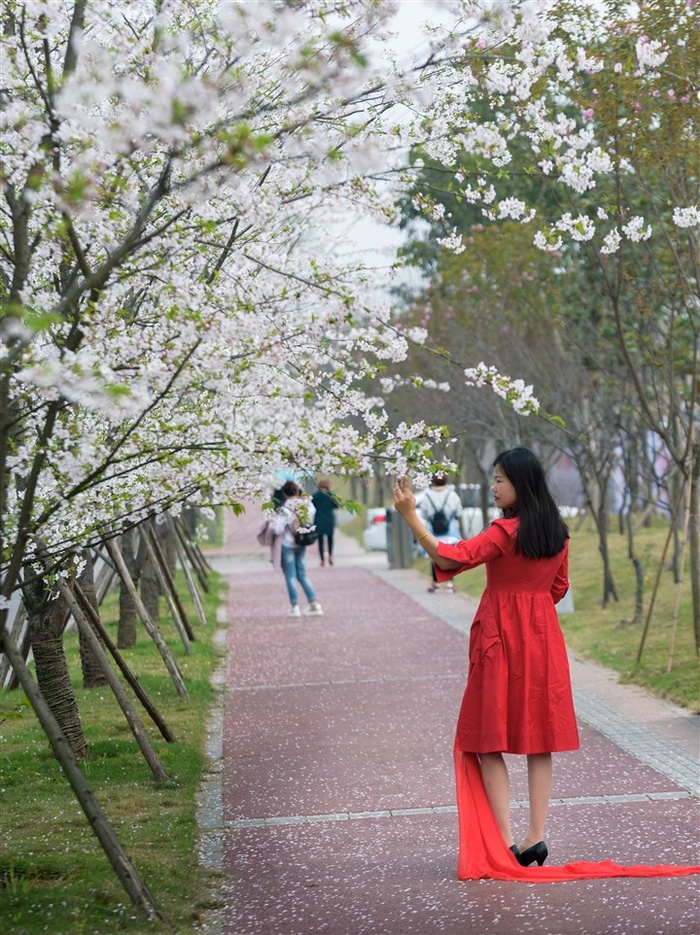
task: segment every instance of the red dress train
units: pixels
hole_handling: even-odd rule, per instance
[[[680,876],[700,873],[700,866],[644,865],[620,865],[608,860],[597,862],[576,861],[560,866],[521,866],[504,842],[486,795],[476,754],[463,752],[455,742],[454,750],[459,832],[459,849],[457,869],[457,879],[491,879],[538,883],[562,882],[571,880],[618,877],[639,877]]]

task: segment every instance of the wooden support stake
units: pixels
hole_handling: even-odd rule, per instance
[[[170,534],[173,536],[176,551],[188,585],[199,620],[202,626],[206,625],[206,618],[200,594],[191,571],[189,559],[177,533],[172,517],[168,515],[167,522]]]
[[[166,741],[175,743],[175,737],[156,708],[150,700],[140,683],[131,670],[111,638],[78,582],[73,583],[74,592],[86,616],[100,638],[107,648],[130,686]]]
[[[23,629],[26,623],[26,610],[23,602],[20,600],[11,628],[11,635],[14,643],[17,644],[20,640]],[[10,662],[6,654],[0,654],[0,691],[4,685],[11,667]],[[12,673],[10,682],[15,681],[14,673]],[[8,686],[9,691],[12,686]],[[26,658],[26,652],[23,657]]]
[[[157,563],[165,583],[166,593],[170,592],[180,620],[188,638],[193,641],[196,639],[185,608],[177,588],[165,555],[156,534],[152,523],[147,523],[147,530],[148,539],[155,553]]]
[[[31,648],[31,637],[28,625],[25,625],[21,635],[21,639],[18,639],[18,648],[24,661],[26,662]],[[7,690],[12,691],[16,689],[20,685],[16,669],[13,665],[8,683]]]
[[[174,600],[171,588],[164,573],[158,557],[146,530],[139,529],[146,551],[156,573],[160,588],[164,595],[176,629],[180,637],[186,652],[191,654],[191,647],[188,635],[181,619],[178,607]]]
[[[103,647],[69,586],[59,577],[58,589],[66,601],[80,632],[94,654],[138,744],[155,778],[160,781],[166,781],[170,779],[148,737],[135,710],[128,698],[111,665]]]
[[[106,539],[105,544],[120,577],[134,600],[137,612],[147,631],[156,645],[172,678],[179,695],[184,698],[189,698],[188,692],[178,667],[160,631],[151,618],[133,582],[116,542],[112,539]]]
[[[101,605],[104,599],[111,589],[116,573],[115,569],[109,564],[103,562],[96,579],[95,584],[95,589],[98,606]]]
[[[210,590],[207,578],[206,568],[201,553],[198,555],[192,543],[183,530],[180,522],[174,521],[175,528],[182,545],[190,559],[191,565],[194,568],[201,585],[205,592],[209,593]]]
[[[26,665],[25,660],[9,632],[0,631],[0,649],[7,655],[19,683],[27,696],[48,739],[53,751],[109,862],[133,903],[149,921],[166,921],[165,916],[157,906],[147,886],[133,866],[130,859],[85,777],[74,755],[66,738]]]

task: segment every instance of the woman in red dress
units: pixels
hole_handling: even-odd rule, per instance
[[[435,564],[439,581],[485,563],[487,583],[471,627],[468,680],[457,724],[456,749],[478,755],[484,787],[502,838],[522,865],[543,864],[548,852],[543,836],[550,798],[553,752],[579,749],[566,648],[554,604],[568,591],[568,530],[548,489],[545,474],[534,453],[521,446],[502,453],[495,459],[492,488],[495,504],[504,514],[476,537],[451,545],[439,541],[425,530],[415,510],[415,501],[405,478],[395,487],[395,506]],[[511,835],[509,774],[502,753],[527,754],[530,813],[528,832],[518,848]]]
[[[543,866],[548,854],[543,832],[549,806],[553,752],[579,749],[567,654],[554,605],[568,590],[568,531],[549,491],[543,469],[532,451],[519,447],[501,453],[494,462],[493,497],[503,516],[474,538],[453,545],[438,541],[425,527],[416,511],[415,498],[405,477],[394,488],[395,507],[435,564],[439,582],[480,564],[486,565],[487,584],[474,618],[470,635],[468,679],[458,721],[454,752],[459,832],[458,878],[516,880],[541,883],[623,876],[628,877],[676,876],[700,873],[700,866],[648,865],[620,865],[610,860],[570,862],[562,866]],[[510,826],[509,780],[503,752],[527,755],[530,814],[528,830],[519,848],[513,843]]]

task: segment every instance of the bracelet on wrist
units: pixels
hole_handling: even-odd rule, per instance
[[[430,535],[430,531],[427,531],[424,533],[416,539],[417,542],[421,542],[422,540],[423,539]]]

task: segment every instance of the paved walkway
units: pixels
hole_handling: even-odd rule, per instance
[[[426,593],[426,579],[412,570],[388,570],[385,553],[368,553],[341,534],[334,568],[320,568],[312,548],[306,562],[325,612],[323,617],[288,619],[285,584],[254,541],[258,520],[254,512],[229,524],[226,547],[208,558],[230,578],[229,605],[222,612],[227,648],[224,704],[210,727],[212,770],[201,800],[202,859],[225,874],[224,909],[205,929],[218,935],[472,935],[527,933],[543,935],[698,935],[700,929],[699,877],[600,880],[537,884],[455,880],[457,837],[451,757],[455,721],[465,681],[468,625],[476,603],[462,594]],[[632,687],[620,686],[611,672],[572,658],[572,670],[582,743],[580,751],[557,755],[548,840],[552,863],[610,858],[620,863],[699,863],[698,718]],[[527,822],[525,758],[510,757],[516,838]]]

